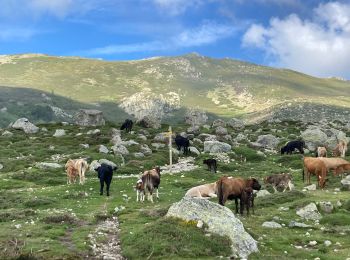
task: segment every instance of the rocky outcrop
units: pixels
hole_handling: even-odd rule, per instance
[[[214,128],[219,126],[224,127],[226,127],[226,123],[225,121],[221,119],[216,119],[218,120],[214,120],[212,126]]]
[[[315,203],[311,203],[306,206],[297,210],[296,214],[303,218],[307,220],[318,220],[322,218],[322,217],[317,208]]]
[[[314,151],[317,147],[318,146],[324,146],[326,143],[327,139],[327,135],[317,127],[311,127],[305,130],[306,131],[301,132],[301,136],[303,140],[304,140],[306,145],[309,150]]]
[[[123,145],[119,144],[112,146],[111,148],[115,154],[128,155],[129,153],[128,149]]]
[[[159,129],[161,127],[161,123],[160,119],[159,119],[155,117],[150,115],[151,116],[145,116],[142,118],[136,121],[136,124],[142,126],[140,127],[149,128]]]
[[[268,135],[262,135],[258,136],[258,138],[256,142],[257,143],[261,145],[261,147],[268,148],[276,149],[277,146],[279,142],[279,139],[274,136],[270,134],[266,134]]]
[[[244,121],[239,119],[233,118],[229,120],[227,124],[229,126],[235,129],[239,129],[244,128]]]
[[[204,144],[204,152],[215,153],[226,153],[231,151],[231,145],[229,145],[229,144],[217,141],[205,141]]]
[[[100,126],[105,125],[105,121],[103,117],[103,112],[98,110],[80,109],[79,112],[76,113],[74,117],[75,124],[82,126]]]
[[[258,251],[257,243],[244,229],[242,222],[234,216],[231,210],[225,207],[207,200],[196,198],[190,198],[186,197],[174,204],[170,207],[166,216],[169,217],[173,217],[182,219],[186,221],[193,221],[202,222],[208,225],[208,231],[217,234],[230,237],[231,242],[231,248],[235,257],[246,258],[252,253]]]
[[[12,127],[13,129],[22,130],[26,133],[29,134],[37,133],[39,130],[39,128],[30,122],[29,121],[27,118],[21,118],[16,121],[16,122],[12,124]]]
[[[185,118],[185,122],[190,125],[195,126],[199,126],[203,125],[207,122],[208,118],[208,117],[205,112],[206,111],[195,109],[189,109],[186,113]]]
[[[218,126],[215,131],[216,135],[224,136],[228,134],[228,132],[226,128],[221,126]]]

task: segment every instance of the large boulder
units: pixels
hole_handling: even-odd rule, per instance
[[[103,163],[111,166],[112,167],[117,167],[117,165],[113,162],[106,159],[102,159],[98,160],[95,160],[90,163],[89,168],[90,171],[94,171],[96,169]]]
[[[343,180],[342,178],[341,183],[344,189],[345,188],[346,190],[350,190],[350,175],[347,175]]]
[[[193,221],[202,222],[208,225],[208,231],[220,235],[229,237],[231,241],[231,248],[235,257],[246,258],[252,253],[258,251],[257,242],[245,230],[241,221],[235,217],[231,210],[225,207],[211,201],[198,198],[192,198],[184,197],[181,201],[175,203],[170,207],[166,216],[169,217],[173,217],[182,219],[186,221]]]
[[[309,150],[314,151],[317,147],[318,146],[323,146],[326,144],[327,140],[328,139],[326,134],[317,127],[311,127],[305,130],[306,131],[301,132],[301,136],[303,140],[304,140],[306,145]]]
[[[41,169],[55,169],[62,168],[63,166],[57,163],[45,162],[40,162],[36,164],[36,168],[37,167]]]
[[[262,135],[258,136],[256,143],[260,144],[262,147],[266,148],[270,148],[275,149],[277,146],[279,142],[279,139],[276,137],[270,134],[266,134],[268,135]]]
[[[142,144],[140,148],[140,152],[146,155],[151,155],[152,153],[152,151],[147,144]]]
[[[221,127],[223,126],[218,126],[215,131],[216,135],[224,136],[228,134],[227,128]]]
[[[225,121],[221,119],[216,119],[218,120],[214,120],[212,126],[214,128],[219,126],[224,127],[226,127],[226,123]]]
[[[112,151],[113,149],[114,154],[128,155],[129,153],[128,149],[123,145],[119,144],[117,144],[111,147]]]
[[[105,125],[105,121],[103,117],[103,112],[98,110],[81,109],[75,114],[74,118],[75,120],[75,124],[82,126],[100,126]]]
[[[37,133],[39,130],[39,128],[30,122],[29,121],[27,118],[21,118],[16,121],[16,122],[12,124],[12,128],[14,129],[23,130],[25,133],[30,134]]]
[[[229,126],[235,129],[239,129],[244,128],[244,121],[236,118],[233,118],[229,120],[227,124]]]
[[[196,109],[189,109],[186,113],[185,118],[185,122],[190,125],[194,126],[198,126],[203,125],[207,122],[208,118],[208,117],[204,111]]]
[[[318,220],[322,218],[322,217],[317,208],[315,203],[311,203],[306,206],[297,210],[296,214],[303,218],[307,220]]]
[[[231,145],[229,145],[229,144],[217,141],[205,141],[204,144],[204,152],[215,153],[226,153],[231,151]]]
[[[146,128],[150,128],[159,129],[161,127],[161,123],[160,120],[154,117],[150,116],[144,116],[144,117],[138,120],[137,120],[136,124],[140,125],[142,127]]]

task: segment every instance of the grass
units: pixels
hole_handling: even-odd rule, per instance
[[[194,223],[186,223],[180,220],[166,218],[165,214],[172,203],[179,201],[190,187],[215,181],[222,175],[262,178],[270,173],[287,172],[292,173],[296,191],[275,194],[255,200],[255,215],[250,217],[238,216],[247,230],[259,243],[259,253],[252,254],[250,259],[300,259],[320,257],[322,259],[345,259],[350,255],[349,228],[349,191],[334,192],[334,188],[340,187],[339,178],[330,175],[325,190],[305,193],[301,191],[304,186],[301,177],[300,155],[282,156],[265,152],[266,156],[258,156],[255,150],[243,144],[233,150],[230,164],[219,163],[217,174],[211,174],[201,162],[206,155],[195,156],[195,163],[200,167],[192,171],[171,175],[163,174],[160,189],[160,199],[154,203],[137,203],[134,188],[136,178],[114,178],[111,187],[111,197],[99,196],[99,183],[94,172],[87,172],[87,181],[85,185],[67,185],[63,165],[68,158],[88,157],[90,161],[104,158],[120,163],[120,157],[112,154],[99,154],[97,147],[101,144],[111,147],[109,142],[112,123],[100,128],[101,136],[91,137],[85,133],[92,128],[80,128],[55,124],[44,124],[48,132],[35,134],[29,137],[20,132],[15,131],[12,137],[0,137],[0,163],[5,166],[0,172],[0,258],[28,258],[45,259],[60,258],[71,259],[82,258],[90,253],[88,235],[93,233],[100,221],[118,215],[121,230],[120,235],[123,255],[131,259],[211,259],[221,256],[228,257],[230,253],[227,239],[212,234],[208,235],[205,229],[197,229]],[[153,154],[144,158],[134,158],[132,154],[125,157],[125,166],[119,167],[116,174],[123,176],[138,173],[153,166],[167,163],[168,156],[165,148],[157,151],[153,149]],[[309,203],[329,200],[334,206],[338,200],[344,205],[340,208],[336,207],[333,214],[324,215],[319,225],[301,219],[295,214],[296,209]],[[281,136],[286,139],[294,126],[299,130],[303,127],[294,122],[288,122],[288,127],[283,123],[270,125],[271,128],[282,129]],[[277,222],[286,226],[281,229],[267,229],[261,226],[263,222],[272,220],[276,217],[280,218]],[[36,162],[56,162],[62,165],[61,169],[40,169],[36,167]],[[302,222],[312,225],[311,229],[291,228],[287,227],[291,220]],[[166,124],[159,130],[149,130],[148,141],[142,141],[150,146],[155,133],[168,130]],[[65,128],[67,136],[60,138],[51,137],[56,128]],[[248,139],[255,140],[257,126],[246,127]],[[298,249],[294,247],[307,245],[312,239],[318,242],[317,246]],[[332,241],[331,247],[325,247],[322,242],[327,239]],[[123,138],[136,139],[135,135],[123,133]],[[90,146],[87,150],[78,145],[87,142]],[[235,204],[229,201],[226,206],[233,210]],[[239,160],[241,154],[247,158],[246,163]],[[178,125],[177,130],[185,129],[186,126]],[[290,208],[286,211],[280,211],[280,207]],[[137,147],[130,147],[132,151],[137,152]],[[116,212],[115,207],[125,208]],[[230,129],[233,136],[237,133]],[[268,129],[268,124],[262,127]],[[136,126],[135,131],[141,130]]]

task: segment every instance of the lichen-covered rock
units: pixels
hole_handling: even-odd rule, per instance
[[[151,155],[152,153],[152,151],[147,144],[142,144],[140,148],[140,152],[144,154],[145,155]]]
[[[36,166],[37,167],[41,169],[55,169],[62,168],[63,166],[57,163],[43,162],[39,162],[41,163],[37,163]]]
[[[135,156],[133,157],[138,158],[142,158],[146,156],[142,153],[138,152],[137,152],[132,154]]]
[[[345,189],[350,190],[350,175],[348,175],[343,179],[342,178],[341,183],[342,185]]]
[[[37,133],[39,130],[39,128],[30,122],[29,121],[27,118],[21,118],[16,121],[16,122],[12,124],[12,128],[14,129],[23,130],[25,133],[30,134]]]
[[[303,218],[307,220],[318,220],[322,218],[322,217],[317,208],[315,203],[311,203],[306,206],[297,210],[296,214]]]
[[[117,154],[128,155],[129,153],[128,149],[124,146],[120,144],[117,144],[111,147],[111,148],[115,154]]]
[[[212,126],[212,127],[216,127],[221,126],[222,127],[226,127],[226,122],[225,121],[221,119],[216,119],[218,120],[214,120]]]
[[[74,115],[75,124],[82,126],[100,126],[105,125],[105,121],[103,117],[103,112],[98,110],[81,109]]]
[[[7,130],[5,130],[2,134],[2,136],[7,137],[12,137],[13,135],[13,133]]]
[[[231,241],[231,248],[234,255],[241,258],[247,258],[252,253],[258,251],[257,243],[244,229],[242,222],[234,216],[231,210],[216,203],[198,198],[190,198],[186,197],[174,204],[170,207],[166,216],[169,217],[173,217],[182,219],[186,221],[201,221],[207,225],[208,225],[208,231],[210,232],[229,237]]]
[[[270,134],[266,134],[268,135],[262,135],[258,136],[256,143],[260,144],[262,147],[266,148],[270,148],[275,149],[277,146],[279,142],[279,139],[274,136]]]
[[[196,147],[192,146],[190,146],[189,149],[190,152],[196,154],[196,155],[200,155],[200,153]]]
[[[144,117],[136,121],[136,124],[140,125],[141,127],[148,128],[159,129],[161,127],[161,123],[160,119],[154,118],[156,117],[148,116],[144,116]]]
[[[66,135],[66,133],[64,129],[56,129],[54,135],[52,136],[57,137],[61,137]]]
[[[218,126],[215,131],[216,135],[218,135],[223,136],[228,134],[228,133],[227,129],[221,126]]]
[[[264,227],[271,228],[282,228],[281,224],[278,223],[273,221],[271,221],[267,222],[269,221],[265,222],[261,225]]]
[[[326,145],[327,139],[328,139],[326,134],[320,129],[316,127],[311,127],[305,130],[306,131],[301,132],[301,136],[303,140],[304,140],[306,145],[309,150],[314,151],[317,147],[318,146],[324,146],[325,143]]]
[[[197,125],[193,126],[192,126],[188,128],[187,128],[186,132],[190,134],[199,134],[200,132],[200,127]]]
[[[108,148],[106,146],[102,145],[100,145],[99,148],[99,153],[103,153],[108,154],[109,152]]]
[[[333,204],[330,202],[321,201],[319,204],[320,210],[325,213],[332,213],[332,212],[334,208]]]
[[[203,125],[207,122],[208,118],[208,117],[205,112],[206,111],[195,109],[189,109],[186,113],[185,118],[185,122],[193,126],[199,126]]]
[[[202,133],[202,134],[199,135],[198,138],[203,141],[217,141],[217,137],[214,135]]]
[[[231,151],[231,145],[229,145],[229,144],[217,141],[205,141],[204,144],[204,152],[215,153],[226,153]]]
[[[227,124],[229,126],[235,129],[240,129],[244,127],[244,121],[236,118],[233,118],[229,120]]]

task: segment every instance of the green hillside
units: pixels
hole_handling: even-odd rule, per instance
[[[181,107],[199,107],[219,116],[242,116],[268,110],[279,104],[298,103],[326,104],[341,109],[350,108],[350,82],[336,79],[320,79],[290,70],[272,68],[229,59],[214,59],[193,54],[176,57],[163,57],[133,61],[114,62],[74,57],[57,57],[35,54],[25,55],[12,55],[0,56],[0,86],[34,89],[86,104],[103,104],[108,103],[116,105],[133,94],[147,90],[154,93],[165,94],[173,91],[179,95]],[[4,90],[0,88],[1,97]]]

